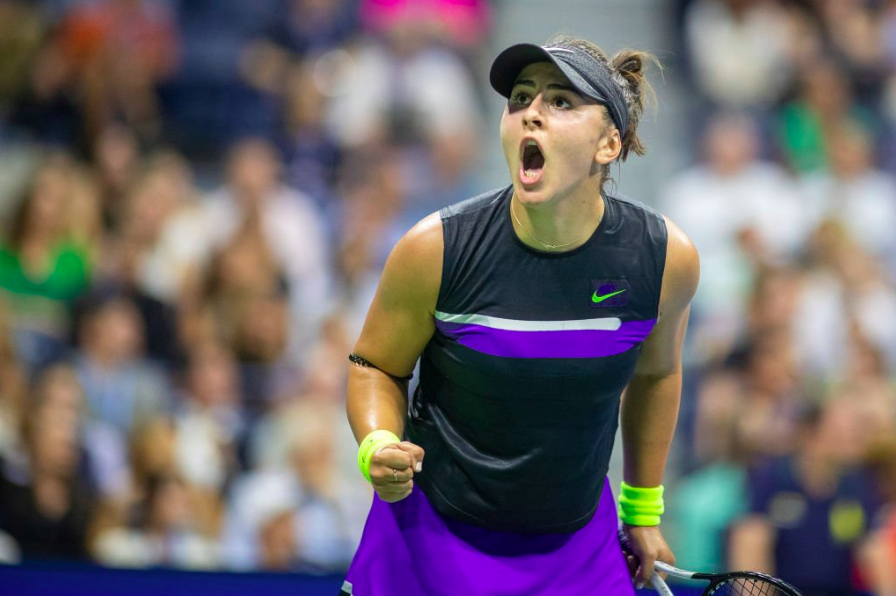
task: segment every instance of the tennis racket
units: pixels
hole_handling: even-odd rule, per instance
[[[796,588],[781,579],[757,572],[741,571],[725,573],[702,573],[683,570],[658,560],[654,565],[655,570],[677,578],[708,581],[708,585],[703,592],[701,596],[803,596]],[[654,573],[651,579],[651,583],[655,590],[663,596],[675,596],[670,588],[658,573]],[[632,554],[627,538],[620,528],[619,534],[620,542],[625,552]]]
[[[658,560],[655,564],[655,570],[683,579],[704,580],[710,583],[703,592],[703,596],[802,596],[796,588],[780,579],[764,574],[756,572],[742,571],[716,574],[691,572],[676,568]],[[666,582],[655,572],[651,580],[653,586],[662,596],[674,596]]]

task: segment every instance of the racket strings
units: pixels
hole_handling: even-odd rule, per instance
[[[711,596],[790,596],[790,594],[776,585],[763,579],[757,578],[745,578],[740,577],[729,579],[716,586],[710,591]]]

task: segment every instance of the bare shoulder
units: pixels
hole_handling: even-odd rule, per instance
[[[405,234],[396,246],[396,250],[400,246],[403,252],[419,252],[417,258],[430,258],[434,256],[441,257],[443,250],[443,234],[441,217],[438,212],[434,212],[418,222]]]
[[[696,292],[700,275],[700,267],[699,256],[696,248],[685,232],[667,217],[664,217],[667,228],[667,243],[666,260],[661,299],[661,309],[682,310],[686,308]]]
[[[427,309],[434,309],[441,281],[444,244],[441,218],[437,212],[424,218],[410,229],[399,241],[393,249],[387,261],[380,289],[387,292],[398,291],[415,302],[427,304]]]

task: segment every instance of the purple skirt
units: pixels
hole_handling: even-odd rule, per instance
[[[574,533],[538,535],[496,532],[442,517],[432,507],[423,493],[417,487],[409,497],[397,503],[387,504],[375,496],[360,544],[347,576],[352,596],[592,596],[598,594],[608,596],[634,596],[635,590],[617,538],[617,515],[611,489],[607,480],[596,513],[588,524]]]

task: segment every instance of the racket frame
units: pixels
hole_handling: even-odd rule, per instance
[[[802,596],[800,592],[793,586],[778,578],[757,572],[745,572],[745,571],[716,574],[692,572],[680,569],[662,561],[655,561],[654,570],[677,578],[710,581],[709,585],[703,593],[704,595],[711,594],[715,587],[731,579],[761,580],[774,586],[786,596]],[[656,572],[651,579],[652,586],[663,596],[674,596],[666,583]]]

